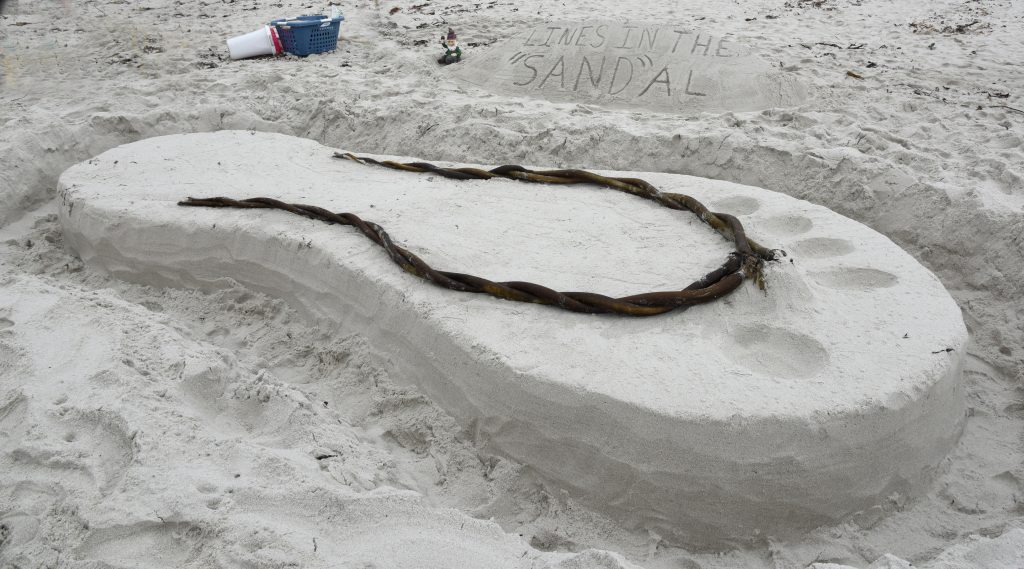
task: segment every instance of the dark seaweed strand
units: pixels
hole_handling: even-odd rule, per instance
[[[653,201],[672,209],[692,212],[734,245],[734,249],[719,267],[681,290],[653,292],[617,298],[590,292],[561,292],[533,283],[519,281],[497,282],[467,274],[436,270],[410,251],[394,243],[383,227],[350,213],[335,213],[316,206],[286,203],[275,199],[261,197],[238,200],[224,197],[190,198],[178,204],[184,206],[256,209],[277,209],[325,222],[354,227],[366,237],[384,249],[390,258],[407,272],[445,288],[461,292],[482,293],[508,300],[555,306],[572,312],[637,316],[648,316],[660,314],[721,298],[739,287],[745,279],[752,279],[763,289],[762,269],[765,261],[774,260],[780,252],[765,248],[747,237],[740,221],[732,215],[710,211],[696,199],[682,194],[663,193],[647,182],[639,179],[606,177],[582,169],[536,171],[513,165],[500,166],[489,170],[474,168],[444,168],[424,162],[402,163],[336,153],[334,157],[411,172],[427,172],[458,180],[502,177],[526,182],[556,184],[591,184],[611,188]]]

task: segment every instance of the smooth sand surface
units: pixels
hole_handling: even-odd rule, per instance
[[[762,189],[678,175],[635,173],[663,190],[691,194],[717,211],[736,211],[756,240],[793,251],[769,267],[766,292],[749,283],[720,301],[652,319],[583,315],[439,289],[400,271],[377,247],[357,232],[281,212],[183,208],[175,203],[189,196],[268,197],[353,213],[380,224],[428,263],[443,269],[486,275],[496,280],[530,280],[561,290],[589,290],[615,296],[681,288],[723,262],[728,243],[695,217],[602,188],[526,184],[502,179],[460,182],[380,168],[332,158],[333,150],[306,139],[245,131],[157,137],[113,149],[62,174],[58,208],[68,243],[86,263],[126,280],[154,285],[217,287],[231,281],[284,300],[313,319],[326,319],[347,332],[360,333],[401,362],[400,373],[501,454],[517,459],[590,504],[636,526],[703,548],[748,541],[761,533],[788,537],[889,500],[919,496],[959,435],[965,409],[960,379],[966,332],[958,308],[935,277],[884,236],[822,207]]]

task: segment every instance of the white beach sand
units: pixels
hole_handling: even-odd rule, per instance
[[[573,314],[427,286],[403,271],[360,233],[281,212],[183,208],[177,202],[205,187],[348,211],[380,224],[432,266],[472,270],[500,281],[526,279],[565,291],[583,288],[621,297],[647,289],[677,290],[724,262],[728,242],[696,217],[600,187],[533,184],[501,179],[454,182],[434,175],[416,175],[334,158],[334,151],[308,139],[249,130],[156,137],[119,147],[66,170],[59,180],[58,213],[67,246],[90,266],[121,279],[161,287],[216,289],[238,284],[285,301],[308,319],[348,334],[363,334],[378,351],[400,355],[391,370],[454,417],[482,448],[523,463],[574,498],[634,529],[654,531],[675,545],[720,549],[760,542],[762,533],[788,539],[884,502],[921,496],[962,431],[966,396],[960,382],[967,334],[959,309],[937,279],[887,238],[831,210],[760,188],[674,174],[613,172],[616,177],[641,176],[665,191],[683,191],[718,211],[733,207],[751,235],[792,251],[766,267],[767,294],[752,284],[711,303],[650,319]]]
[[[495,567],[802,568],[810,566],[965,568],[1021,567],[1024,548],[1024,447],[1024,306],[1020,282],[1024,276],[1024,67],[1024,5],[1006,0],[907,2],[864,0],[721,2],[536,2],[360,2],[346,5],[339,51],[322,56],[226,61],[223,40],[279,16],[310,11],[304,2],[21,2],[15,14],[0,14],[0,432],[0,564],[9,566],[128,567]],[[889,501],[786,541],[767,535],[745,548],[703,553],[669,545],[657,533],[632,531],[542,481],[529,466],[493,455],[397,372],[402,354],[383,351],[364,336],[311,322],[280,300],[234,286],[211,293],[125,283],[87,266],[67,250],[57,217],[57,177],[69,166],[115,146],[153,135],[249,128],[306,137],[334,147],[463,163],[506,163],[680,173],[759,186],[829,207],[890,237],[938,277],[960,305],[971,336],[963,370],[969,410],[962,437],[923,498]],[[697,113],[617,109],[485,92],[452,79],[455,69],[435,66],[437,35],[456,27],[470,64],[475,53],[537,24],[595,19],[666,23],[710,30],[742,43],[810,88],[807,102],[785,110]]]

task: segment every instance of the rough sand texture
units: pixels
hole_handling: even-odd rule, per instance
[[[153,567],[294,564],[313,567],[360,566],[320,556],[304,532],[321,542],[346,531],[342,502],[303,502],[309,486],[287,484],[312,465],[331,476],[316,483],[380,495],[398,487],[422,496],[422,518],[410,519],[425,542],[441,534],[465,567],[495,565],[471,546],[480,540],[439,530],[454,507],[462,517],[494,521],[535,550],[582,554],[567,566],[614,566],[606,554],[582,553],[587,547],[614,551],[647,568],[805,568],[814,561],[864,568],[888,552],[919,567],[998,568],[983,557],[942,557],[987,542],[1014,544],[1024,492],[1024,356],[1024,187],[1024,69],[1015,55],[1024,51],[1024,4],[1007,0],[861,0],[717,2],[585,0],[555,4],[538,0],[412,3],[356,1],[348,5],[338,52],[317,57],[227,61],[224,38],[251,31],[272,18],[309,11],[305,2],[50,2],[23,0],[0,20],[0,286],[45,290],[45,302],[85,311],[86,325],[62,328],[62,343],[30,344],[12,317],[14,295],[0,307],[0,384],[5,402],[32,388],[11,413],[30,437],[0,437],[5,463],[46,450],[29,468],[0,470],[0,559],[21,565],[95,566],[109,548],[79,548],[85,543],[162,550],[160,544],[189,543],[185,561],[142,558],[110,564]],[[476,163],[514,162],[584,168],[674,172],[759,186],[829,207],[888,236],[936,274],[958,303],[971,334],[964,370],[969,410],[962,437],[923,498],[888,502],[790,541],[765,536],[757,545],[716,554],[701,554],[667,545],[656,533],[632,532],[544,485],[530,469],[480,448],[453,420],[394,371],[402,355],[383,353],[363,338],[308,324],[280,302],[240,289],[204,294],[131,285],[97,274],[65,251],[53,199],[62,170],[114,146],[152,136],[229,128],[281,132],[367,152]],[[454,82],[456,68],[435,66],[437,37],[452,24],[471,61],[479,49],[546,22],[590,20],[595,18],[678,24],[729,36],[806,84],[815,96],[798,107],[686,117],[489,93]],[[188,398],[174,366],[122,367],[160,359],[164,350],[193,350],[166,330],[177,330],[223,361],[224,377],[256,378],[312,402],[315,412],[283,450],[265,442],[292,426],[271,422],[254,443],[227,428],[232,418],[254,412],[254,400],[219,387]],[[128,418],[153,451],[108,467],[122,478],[108,495],[91,492],[88,479],[55,468],[85,461],[89,453],[66,443],[52,421],[62,413],[93,414],[102,408],[110,423]],[[158,317],[168,324],[147,343],[123,332],[124,348],[86,381],[68,384],[67,374],[23,367],[23,355],[38,351],[88,359],[87,340],[104,321],[140,327]],[[228,499],[238,490],[226,484],[199,487],[162,461],[190,465],[187,476],[230,480],[247,464],[262,477],[248,479],[248,510]],[[333,457],[320,430],[341,419],[349,423],[353,437],[344,457]],[[384,558],[404,525],[377,530],[365,559]],[[512,565],[523,551],[495,546],[495,555]],[[264,386],[258,396],[275,406],[285,397]],[[210,428],[183,419],[203,411],[214,420]],[[405,567],[430,566],[428,555],[404,563]],[[401,521],[407,514],[395,505],[387,519]],[[166,396],[139,398],[147,388]],[[411,556],[420,546],[401,541]]]

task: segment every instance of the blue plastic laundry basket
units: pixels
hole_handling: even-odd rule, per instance
[[[269,23],[277,29],[284,51],[299,56],[307,56],[311,54],[336,50],[341,21],[345,18],[342,14],[334,18],[323,15],[304,15],[293,18],[275,20]]]

